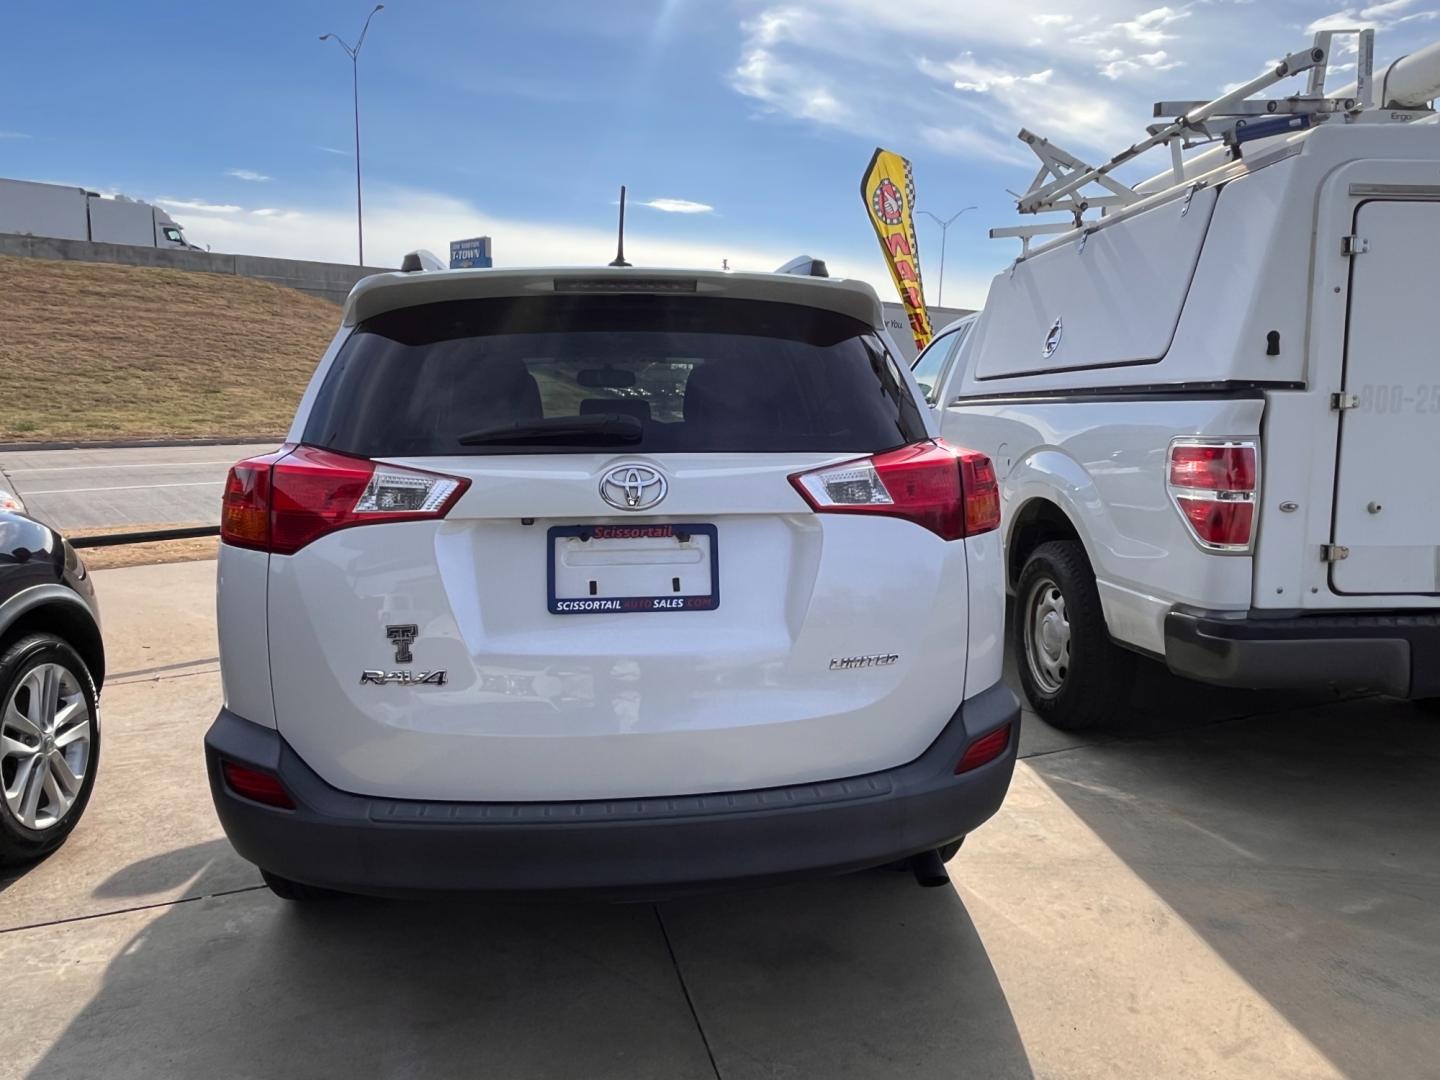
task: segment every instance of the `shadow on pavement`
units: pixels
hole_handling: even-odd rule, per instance
[[[115,900],[161,881],[192,882],[186,892],[204,899],[46,928],[10,958],[36,970],[105,962],[103,981],[88,1002],[59,1000],[47,1006],[72,1020],[31,1071],[30,1077],[451,1077],[714,1078],[715,1072],[686,994],[692,995],[723,1076],[953,1076],[956,1056],[983,1048],[986,1076],[1031,1075],[1003,994],[965,910],[951,890],[920,890],[905,875],[877,873],[798,887],[673,903],[657,906],[394,902],[349,898],[313,905],[286,905],[261,888],[205,898],[207,878],[218,881],[226,844],[217,840],[138,862],[114,874],[97,892]]]
[[[227,841],[215,840],[161,853],[133,862],[113,874],[99,885],[92,893],[96,898],[118,900],[147,897],[180,887],[197,878],[196,890],[187,890],[191,895],[204,896],[206,880],[200,876],[212,869],[220,859],[235,859]],[[213,884],[213,875],[207,875]]]
[[[1147,663],[1119,736],[1029,759],[1029,765],[1085,824],[1306,1039],[1348,1075],[1433,1077],[1440,1054],[1440,758],[1440,722],[1407,704],[1376,698],[1348,700],[1238,692],[1196,686]]]
[[[698,898],[660,905],[660,912],[710,1047],[726,1080],[781,1077],[852,1078],[1029,1077],[1033,1075],[1006,996],[962,901],[952,888],[920,889],[908,873],[876,872],[741,895]]]

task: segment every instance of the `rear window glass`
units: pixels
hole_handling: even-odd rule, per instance
[[[653,452],[878,452],[925,438],[924,422],[889,353],[869,326],[837,313],[780,303],[667,295],[625,294],[555,296],[455,301],[408,307],[379,315],[361,324],[342,347],[317,396],[305,430],[306,443],[369,457],[595,451],[611,446]],[[510,427],[521,433],[513,443],[495,429]],[[460,440],[488,432],[479,444]]]

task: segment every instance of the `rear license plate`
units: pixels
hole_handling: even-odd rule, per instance
[[[555,526],[548,529],[548,609],[554,614],[619,613],[713,610],[719,606],[717,528],[708,524],[635,524]]]

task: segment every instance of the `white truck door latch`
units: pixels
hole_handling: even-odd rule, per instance
[[[1323,562],[1334,563],[1347,559],[1351,551],[1347,546],[1332,544],[1321,545],[1321,558]]]
[[[1370,244],[1367,238],[1357,235],[1349,235],[1341,237],[1341,256],[1350,257],[1365,253],[1370,250]]]
[[[1332,392],[1330,396],[1330,408],[1335,411],[1343,411],[1357,408],[1359,404],[1359,397],[1353,393],[1339,392]]]

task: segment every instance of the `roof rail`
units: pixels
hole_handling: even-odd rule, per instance
[[[1153,193],[1128,186],[1111,175],[1117,168],[1159,145],[1170,149],[1172,173],[1176,186],[1185,182],[1184,150],[1219,141],[1236,152],[1247,141],[1302,130],[1337,115],[1347,119],[1372,106],[1374,29],[1320,30],[1309,47],[1288,55],[1265,73],[1209,101],[1161,101],[1154,105],[1154,117],[1174,119],[1147,127],[1147,136],[1096,167],[1023,128],[1017,136],[1040,158],[1040,168],[1025,192],[1014,196],[1020,214],[1066,213],[1072,221],[990,229],[991,238],[1016,237],[1022,240],[1022,258],[1028,254],[1031,237],[1069,232],[1086,226],[1085,212],[1096,208],[1102,212],[1134,204]],[[1325,81],[1334,35],[1351,33],[1358,37],[1357,82],[1338,97],[1325,96]],[[1305,71],[1310,74],[1305,92],[1284,98],[1251,100],[1252,95]]]

